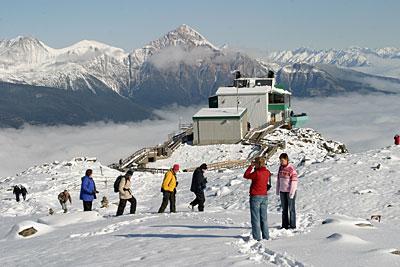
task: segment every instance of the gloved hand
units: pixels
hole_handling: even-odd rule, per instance
[[[179,182],[177,180],[176,183],[176,188],[178,186]]]

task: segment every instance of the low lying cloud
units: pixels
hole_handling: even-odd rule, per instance
[[[156,68],[160,69],[164,69],[177,67],[181,63],[189,65],[194,65],[198,63],[198,61],[206,57],[210,56],[213,52],[209,49],[202,47],[193,48],[189,51],[180,46],[170,46],[159,51],[150,58],[149,60]]]
[[[197,112],[200,107],[184,107],[172,106],[167,109],[155,112],[163,119],[152,121],[148,120],[136,123],[117,124],[100,122],[78,127],[74,126],[62,126],[42,127],[25,125],[22,129],[0,129],[0,177],[11,176],[35,165],[71,159],[78,156],[97,157],[99,161],[105,164],[116,162],[143,147],[156,145],[164,142],[167,138],[169,133],[177,129],[181,117],[183,122],[191,122],[193,114]],[[305,127],[313,128],[319,132],[327,139],[333,139],[345,143],[351,152],[359,152],[371,149],[383,147],[393,144],[393,138],[396,133],[400,133],[400,110],[398,106],[400,95],[386,95],[382,94],[366,95],[353,94],[339,97],[323,97],[302,99],[294,98],[291,102],[296,113],[304,112],[311,116]]]
[[[257,49],[251,48],[237,47],[233,47],[227,46],[229,47],[224,47],[222,50],[223,53],[227,55],[232,54],[243,54],[253,59],[258,59],[263,60],[266,62],[268,62],[267,53],[263,51],[261,51]]]
[[[236,47],[225,47],[221,49],[222,54],[218,55],[214,58],[212,58],[214,52],[207,48],[203,47],[196,47],[192,49],[188,50],[183,47],[179,46],[171,46],[158,51],[148,60],[157,68],[160,69],[175,68],[181,63],[189,65],[194,65],[205,58],[210,57],[214,63],[221,64],[229,64],[238,57],[238,54],[242,54],[254,59],[266,59],[266,55],[265,53],[255,49],[251,49]]]
[[[372,87],[376,88],[381,91],[386,92],[400,93],[400,83],[398,82],[393,81],[389,80],[385,80],[372,77],[368,77],[370,78],[365,78],[360,82],[363,82],[367,84]]]
[[[103,164],[108,164],[113,162],[117,162],[121,158],[125,158],[140,148],[160,144],[167,140],[168,134],[178,129],[180,117],[183,123],[192,121],[192,116],[198,111],[199,107],[184,107],[172,106],[164,110],[156,111],[157,115],[163,119],[157,120],[147,120],[140,122],[122,124],[98,122],[99,123],[91,123],[84,126],[55,126],[47,127],[26,125],[20,129],[0,129],[0,177],[12,176],[23,171],[32,166],[45,163],[50,163],[56,160],[60,161],[69,160],[78,156],[96,157]]]
[[[400,99],[400,95],[394,95],[376,94],[366,95],[353,94],[349,95],[336,97],[320,97],[304,99],[293,98],[292,103],[295,113],[305,112],[310,116],[310,120],[303,126],[313,128],[322,134],[324,138],[337,140],[346,144],[350,152],[359,152],[391,145],[395,134],[400,134],[400,110],[398,107]]]

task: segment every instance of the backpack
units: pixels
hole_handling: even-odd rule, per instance
[[[114,183],[114,192],[117,193],[119,192],[119,187],[121,180],[121,179],[125,176],[121,175],[117,177]]]
[[[267,187],[267,191],[268,191],[272,188],[271,177],[273,175],[271,175],[268,180]]]

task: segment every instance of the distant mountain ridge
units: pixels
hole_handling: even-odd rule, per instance
[[[284,63],[289,63],[330,64],[346,67],[351,67],[370,66],[374,64],[367,56],[375,56],[384,59],[400,59],[400,49],[390,47],[375,49],[363,48],[354,46],[347,49],[341,50],[332,49],[326,50],[314,50],[306,48],[301,48],[293,50],[274,52],[269,53],[267,59],[273,61]]]
[[[151,111],[135,104],[131,100],[122,98],[114,92],[99,92],[95,94],[89,91],[81,91],[61,90],[54,88],[27,85],[13,84],[0,82],[0,93],[2,96],[0,99],[0,128],[5,127],[19,128],[25,124],[38,125],[56,125],[60,124],[75,125],[82,125],[86,123],[100,121],[109,121],[121,123],[126,122],[137,121],[146,119],[157,118]]]
[[[383,59],[396,60],[400,53],[399,49],[391,48],[373,51],[368,49],[354,48],[349,52],[340,51],[318,52],[306,49],[300,49],[293,52],[281,52],[271,55],[269,60],[252,58],[227,46],[218,47],[209,42],[202,34],[184,24],[141,48],[137,49],[129,53],[119,48],[92,41],[82,41],[63,49],[53,49],[32,36],[18,37],[11,40],[4,39],[0,44],[0,82],[0,88],[6,84],[29,85],[34,91],[34,86],[45,87],[85,93],[85,97],[99,95],[103,98],[110,95],[120,97],[135,110],[143,108],[150,115],[152,110],[175,103],[186,106],[202,103],[206,103],[208,97],[214,94],[218,87],[232,84],[234,71],[240,70],[243,75],[249,77],[266,77],[269,70],[275,71],[277,82],[292,90],[294,96],[302,97],[319,96],[333,96],[339,94],[354,92],[375,92],[400,93],[400,80],[373,75],[347,69],[341,66],[369,66],[367,54],[379,55]],[[86,117],[82,116],[76,122],[60,117],[60,123],[83,123]],[[132,113],[132,120],[143,118]],[[46,118],[41,118],[37,121],[46,121]],[[103,118],[108,119],[105,112]],[[113,115],[112,118],[119,119]],[[23,98],[23,94],[18,95]]]
[[[85,40],[68,47],[60,49],[54,49],[46,45],[32,36],[20,36],[10,40],[5,39],[0,42],[0,80],[5,82],[50,87],[69,90],[80,90],[94,92],[111,90],[122,96],[134,99],[138,104],[142,101],[141,97],[157,95],[157,90],[166,91],[166,95],[174,94],[173,90],[174,86],[179,94],[183,94],[182,98],[194,99],[187,104],[197,103],[205,98],[221,85],[226,85],[232,77],[231,70],[240,69],[246,75],[265,75],[268,67],[282,74],[299,68],[295,63],[310,64],[314,67],[305,68],[313,72],[323,71],[315,64],[327,64],[348,67],[373,65],[368,59],[369,54],[377,57],[395,59],[400,58],[400,49],[392,48],[386,48],[373,50],[366,48],[354,47],[344,50],[313,50],[302,48],[295,50],[270,53],[267,62],[277,62],[281,65],[268,63],[250,58],[240,53],[233,53],[212,44],[201,34],[187,25],[183,24],[142,48],[137,49],[129,53],[122,49],[110,46],[94,41]],[[284,84],[294,91],[296,96],[296,82],[285,79]],[[324,86],[333,86],[320,81],[318,86],[323,90],[317,95],[324,95]],[[250,71],[247,66],[237,64],[246,61],[252,66]],[[161,68],[157,65],[164,60],[167,67]],[[168,101],[181,98],[177,95]],[[191,62],[187,62],[187,57],[193,57]],[[171,65],[174,59],[176,63],[171,70]],[[207,81],[214,80],[213,84]],[[212,88],[203,88],[208,85]],[[285,77],[291,76],[286,73]]]

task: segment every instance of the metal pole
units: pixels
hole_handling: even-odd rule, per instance
[[[238,85],[239,81],[237,80],[236,84],[237,92],[237,114],[238,112],[239,103],[238,88],[239,88]]]

